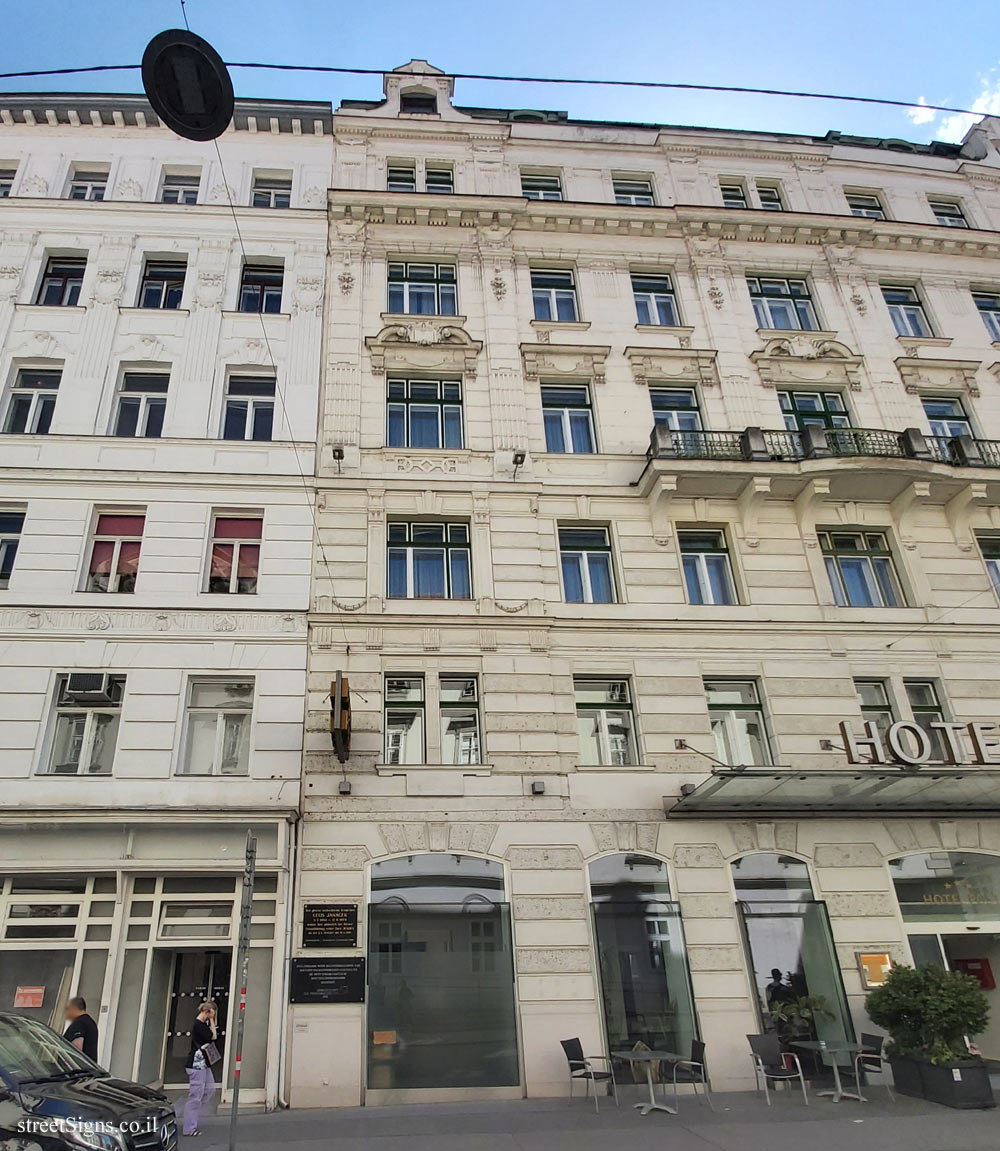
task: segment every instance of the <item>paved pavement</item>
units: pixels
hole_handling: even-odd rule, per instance
[[[238,1132],[239,1151],[322,1151],[562,1151],[997,1151],[1000,1146],[1000,1111],[958,1111],[901,1096],[889,1103],[882,1088],[871,1089],[871,1101],[864,1104],[846,1100],[838,1104],[811,1095],[808,1108],[799,1095],[783,1089],[774,1094],[772,1108],[752,1094],[715,1095],[716,1113],[690,1096],[683,1096],[677,1117],[656,1111],[643,1118],[630,1104],[642,1096],[629,1087],[617,1112],[611,1099],[601,1101],[601,1112],[595,1115],[592,1101],[540,1100],[489,1103],[405,1105],[396,1107],[289,1111],[241,1116]],[[228,1136],[228,1114],[204,1120],[201,1137],[181,1139],[181,1151],[226,1151]]]

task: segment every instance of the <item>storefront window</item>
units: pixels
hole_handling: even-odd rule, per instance
[[[784,1046],[793,1050],[796,1040],[848,1040],[854,1037],[825,903],[815,900],[806,864],[792,857],[776,853],[754,853],[733,862],[732,871],[747,953],[758,995],[758,1005],[763,1029],[776,1032]]]
[[[978,853],[939,851],[912,855],[891,861],[889,865],[902,915],[904,920],[964,920],[1000,919],[1000,858]]]
[[[385,861],[372,866],[369,929],[368,1089],[395,1090],[416,1088],[517,1086],[520,1080],[517,1051],[510,916],[501,864],[452,854],[426,854]]]
[[[664,862],[638,854],[619,854],[594,861],[590,866],[591,896],[609,1052],[628,1050],[640,1041],[649,1047],[687,1055],[698,1033],[679,906],[672,899]]]

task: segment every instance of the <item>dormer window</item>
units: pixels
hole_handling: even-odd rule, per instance
[[[438,111],[436,95],[420,92],[410,92],[400,94],[400,113],[408,114],[436,115]]]

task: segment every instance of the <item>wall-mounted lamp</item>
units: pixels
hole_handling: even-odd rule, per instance
[[[346,796],[351,794],[352,788],[350,781],[344,779],[339,782],[338,791],[340,795]]]
[[[694,793],[696,789],[696,785],[689,783],[681,784],[680,791],[682,796],[688,796]]]
[[[531,793],[534,795],[545,795],[545,783],[540,780],[534,780],[531,785]]]
[[[513,453],[512,459],[514,467],[514,479],[516,479],[518,469],[525,463],[526,457],[526,452],[522,449],[515,449]]]
[[[341,472],[341,464],[345,457],[345,452],[343,446],[337,445],[332,447],[332,459],[337,462],[339,475]]]
[[[674,742],[675,750],[686,750],[688,747],[687,741],[684,739],[675,739]]]

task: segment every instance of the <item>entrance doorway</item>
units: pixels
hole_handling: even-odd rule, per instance
[[[185,1065],[190,1049],[192,1027],[201,1002],[210,999],[216,1002],[219,1031],[218,1045],[221,1051],[224,1046],[228,1013],[231,970],[231,953],[229,949],[209,950],[159,951],[155,953],[151,972],[146,1025],[147,1034],[153,1035],[164,1032],[155,1026],[155,1013],[159,1012],[164,1018],[166,1029],[160,1078],[166,1087],[183,1087],[187,1085]],[[168,996],[161,994],[169,988]]]

